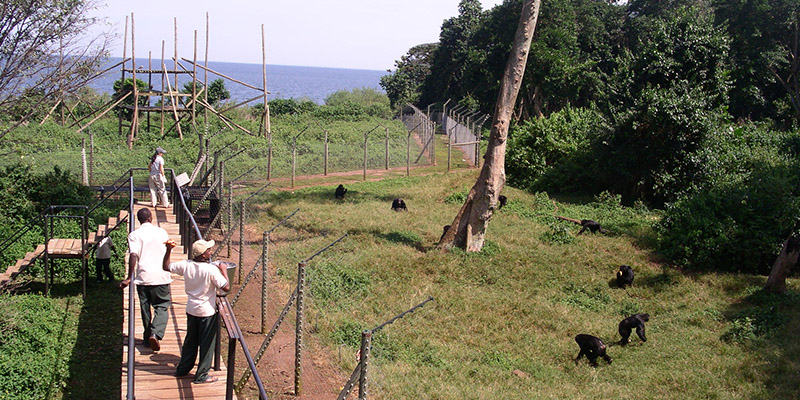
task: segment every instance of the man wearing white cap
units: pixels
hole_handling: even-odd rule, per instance
[[[148,183],[151,196],[151,205],[155,208],[157,204],[157,194],[160,196],[162,205],[166,208],[170,207],[166,191],[166,179],[164,171],[164,161],[163,156],[166,152],[163,148],[157,147],[149,165],[149,169],[150,175]]]
[[[209,383],[217,381],[217,378],[208,376],[213,356],[213,349],[219,329],[218,316],[216,305],[216,290],[221,289],[225,291],[229,289],[226,266],[222,264],[216,265],[209,263],[212,248],[216,242],[212,241],[198,240],[192,244],[191,253],[191,260],[169,263],[171,251],[177,244],[171,240],[165,243],[167,251],[164,257],[162,266],[164,270],[183,276],[185,280],[185,290],[188,296],[186,308],[187,316],[187,331],[181,351],[181,357],[175,375],[179,377],[188,374],[194,365],[199,347],[199,360],[193,383]]]

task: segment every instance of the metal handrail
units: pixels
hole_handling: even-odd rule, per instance
[[[39,222],[50,209],[49,205],[47,208],[40,212],[37,216],[33,218],[22,228],[21,228],[5,239],[0,246],[0,253],[3,253],[9,246],[15,242],[25,233],[33,227],[35,223]]]
[[[135,400],[134,389],[135,382],[134,379],[134,371],[135,357],[134,344],[135,316],[134,309],[135,305],[134,294],[134,288],[135,284],[133,280],[129,283],[128,316],[128,356],[127,373],[127,391],[126,400]],[[129,233],[134,231],[135,223],[133,216],[134,209],[133,194],[133,178],[131,174],[129,177],[129,187],[130,191],[129,204]]]

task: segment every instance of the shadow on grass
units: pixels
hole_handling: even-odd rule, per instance
[[[421,252],[426,252],[427,248],[422,244],[422,238],[415,234],[410,232],[400,231],[393,231],[388,233],[372,233],[377,237],[388,241],[394,243],[405,245],[413,248]]]
[[[63,400],[121,398],[122,329],[123,322],[122,303],[122,291],[117,286],[117,281],[98,283],[91,279],[87,286],[87,295],[80,312],[77,329],[77,340],[69,360],[69,379],[63,394]],[[71,292],[80,295],[81,283],[77,282]],[[58,289],[54,287],[54,296]]]
[[[759,399],[781,399],[800,398],[800,378],[797,373],[800,368],[800,343],[796,340],[800,323],[800,292],[790,290],[785,294],[775,294],[767,292],[759,286],[764,284],[762,278],[757,289],[751,285],[749,289],[745,289],[745,293],[739,292],[739,296],[743,296],[742,301],[733,303],[723,313],[725,319],[731,323],[720,338],[732,346],[736,346],[752,355],[738,370],[742,380],[753,380],[754,376],[761,377],[766,390],[763,395],[753,397]],[[761,371],[755,375],[751,371]]]

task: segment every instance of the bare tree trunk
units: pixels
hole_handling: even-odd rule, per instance
[[[785,242],[781,251],[773,265],[764,290],[775,293],[786,293],[786,278],[789,274],[792,268],[797,262],[800,255],[800,237],[796,236],[792,234]]]
[[[504,164],[508,129],[521,84],[538,16],[541,0],[525,0],[511,52],[504,74],[497,101],[487,150],[484,156],[485,161],[478,179],[472,188],[463,206],[456,216],[450,228],[438,244],[443,251],[456,246],[464,249],[469,252],[481,251],[484,241],[484,235],[497,204],[497,200],[505,182]]]

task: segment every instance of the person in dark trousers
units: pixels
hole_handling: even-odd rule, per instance
[[[130,254],[128,275],[126,279],[119,283],[119,287],[123,289],[129,285],[133,276],[140,303],[140,308],[144,331],[144,344],[149,346],[154,351],[160,351],[160,341],[164,336],[168,319],[168,311],[171,305],[171,299],[170,284],[172,280],[170,274],[161,268],[161,262],[166,251],[165,242],[169,240],[168,234],[164,229],[152,224],[152,212],[145,207],[136,212],[140,227],[128,235],[128,245]]]
[[[165,242],[167,250],[164,256],[162,266],[164,270],[180,275],[184,277],[185,290],[188,296],[186,308],[187,318],[187,331],[181,351],[181,357],[174,376],[180,377],[187,375],[193,367],[199,351],[199,359],[193,382],[199,384],[215,382],[219,379],[208,375],[213,358],[215,341],[219,330],[218,314],[216,304],[216,294],[217,288],[226,291],[230,288],[227,277],[227,270],[225,264],[214,265],[209,262],[214,241],[197,240],[193,244],[191,250],[191,259],[170,263],[171,250],[178,245],[173,241]]]
[[[110,269],[110,264],[112,252],[117,253],[110,236],[105,236],[98,244],[95,253],[95,262],[97,278],[97,282],[102,282],[104,274],[109,281],[115,279]]]

